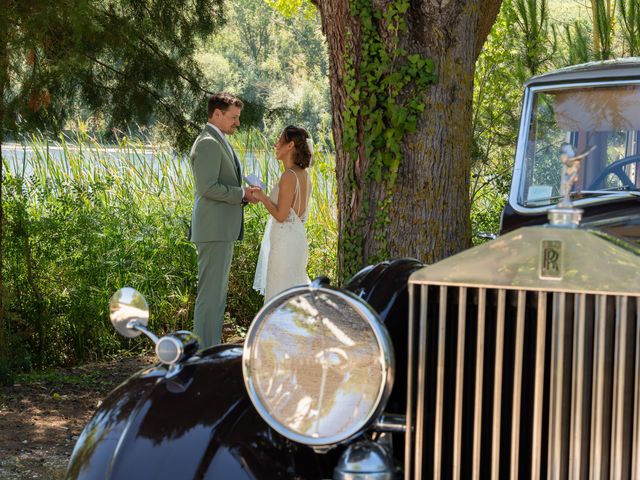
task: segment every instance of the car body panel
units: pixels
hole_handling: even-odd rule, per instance
[[[67,478],[89,479],[154,478],[209,478],[260,479],[321,478],[321,462],[309,447],[292,444],[268,427],[253,408],[245,390],[241,370],[242,345],[224,345],[207,350],[183,366],[177,374],[166,379],[166,367],[158,366],[141,371],[122,384],[107,397],[82,433],[71,457]]]
[[[68,479],[119,479],[123,478],[154,479],[195,478],[202,479],[320,479],[329,477],[343,448],[339,446],[326,453],[318,454],[308,447],[291,442],[270,428],[259,415],[249,399],[242,376],[242,344],[227,344],[208,349],[181,365],[177,373],[167,376],[167,368],[159,365],[140,371],[118,387],[106,398],[83,431],[72,454],[67,475]],[[344,287],[372,303],[396,339],[406,334],[406,288],[409,275],[424,264],[412,259],[403,259],[364,269]],[[392,395],[395,403],[403,397],[406,381],[402,375],[399,384]]]

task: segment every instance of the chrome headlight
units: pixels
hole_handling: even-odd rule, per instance
[[[274,298],[259,311],[247,334],[243,355],[243,374],[251,400],[260,414],[271,427],[291,440],[312,446],[329,445],[343,441],[356,434],[375,420],[385,405],[392,386],[394,356],[390,339],[386,329],[370,306],[351,293],[328,287],[295,287]]]

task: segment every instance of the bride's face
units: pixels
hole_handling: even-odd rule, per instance
[[[275,146],[275,152],[277,160],[283,160],[291,155],[294,145],[293,141],[287,142],[283,134],[281,134]]]

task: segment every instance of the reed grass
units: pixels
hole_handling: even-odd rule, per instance
[[[126,349],[139,348],[147,343],[138,339],[126,340],[114,333],[107,317],[107,301],[116,289],[126,285],[139,289],[148,299],[151,310],[150,328],[159,333],[192,328],[192,314],[196,288],[196,251],[187,238],[192,202],[192,178],[187,157],[175,155],[170,149],[146,145],[141,139],[120,136],[116,145],[106,145],[79,130],[73,135],[50,139],[42,135],[29,136],[17,154],[3,157],[4,259],[3,282],[8,317],[2,326],[12,342],[13,358],[5,370],[16,372],[95,359]],[[320,141],[311,174],[313,183],[308,230],[310,245],[309,276],[335,275],[337,232],[332,149],[330,143]],[[228,310],[232,334],[244,331],[262,303],[262,297],[252,290],[253,276],[263,229],[268,214],[261,205],[245,207],[245,240],[236,244],[229,288]],[[258,168],[266,185],[274,185],[280,174],[280,166],[273,156],[273,142],[254,129],[235,134],[231,141],[247,173]]]

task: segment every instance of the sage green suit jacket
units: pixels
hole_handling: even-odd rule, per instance
[[[191,234],[191,242],[232,241],[243,239],[243,192],[241,186],[241,169],[238,161],[231,153],[224,140],[210,125],[206,125],[194,143],[190,153],[190,158],[194,181],[194,204],[192,213]]]

